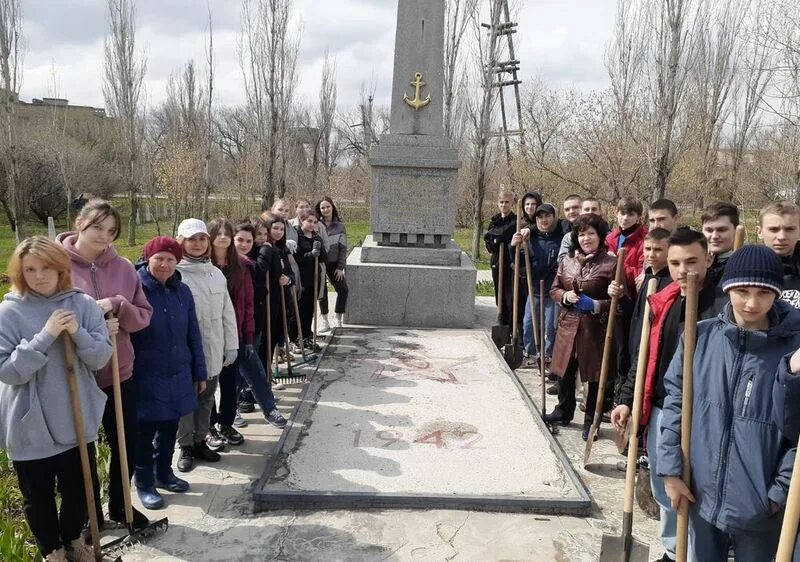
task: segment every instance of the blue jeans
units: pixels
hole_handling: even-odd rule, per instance
[[[736,562],[760,562],[773,560],[776,552],[782,523],[782,516],[778,515],[772,517],[767,528],[758,532],[749,532],[745,531],[732,535],[718,529],[700,517],[695,509],[690,509],[690,527],[688,559],[692,562],[726,562],[728,558],[729,545],[733,544]]]
[[[137,487],[150,487],[154,485],[154,473],[160,480],[164,480],[173,473],[171,466],[179,423],[179,419],[163,421],[145,422],[139,420],[135,474]]]
[[[670,500],[665,491],[663,478],[658,475],[658,465],[657,452],[661,439],[660,429],[662,417],[662,409],[653,406],[651,413],[647,433],[647,446],[650,474],[651,490],[654,498],[660,507],[660,534],[662,543],[669,557],[675,561],[677,520],[677,513],[672,509]]]
[[[556,308],[555,304],[549,295],[545,295],[544,309],[545,317],[545,356],[552,357],[555,335],[555,314]],[[533,338],[533,329],[531,312],[530,307],[530,297],[526,298],[525,312],[523,322],[523,345],[526,352],[529,356],[538,356],[538,351],[535,347],[535,342],[538,338]],[[535,292],[534,297],[534,304],[536,311],[537,325],[538,323],[540,306],[540,297]]]
[[[245,357],[244,349],[240,348],[239,355],[237,360],[239,376],[247,382],[256,401],[261,409],[264,416],[268,415],[276,406],[273,391],[267,379],[267,374],[264,367],[259,351],[260,344],[256,344],[256,349],[249,359]],[[262,338],[258,338],[259,343]]]

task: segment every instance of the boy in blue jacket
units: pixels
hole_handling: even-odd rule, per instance
[[[676,511],[686,501],[691,502],[689,560],[712,562],[727,560],[728,550],[733,545],[737,562],[769,561],[775,555],[781,524],[779,513],[785,504],[795,453],[795,444],[788,440],[774,420],[773,392],[780,384],[776,374],[788,356],[800,347],[800,314],[780,299],[783,288],[783,269],[779,258],[766,247],[750,245],[738,250],[729,260],[720,285],[731,300],[719,317],[698,323],[693,382],[694,392],[691,443],[691,491],[682,480],[681,439],[683,340],[675,353],[665,379],[666,395],[661,430],[658,472],[664,479],[666,491]]]

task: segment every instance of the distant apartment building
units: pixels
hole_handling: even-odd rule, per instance
[[[76,134],[82,137],[89,136],[95,137],[102,136],[108,131],[114,120],[107,117],[105,109],[84,105],[71,105],[67,99],[50,97],[34,98],[29,102],[22,101],[15,92],[13,96],[15,118],[19,126],[35,128],[56,127],[71,134]],[[7,91],[0,91],[0,101],[5,97]]]

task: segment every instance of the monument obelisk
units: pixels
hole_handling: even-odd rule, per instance
[[[461,164],[456,151],[444,134],[443,117],[444,47],[444,0],[399,0],[396,33],[390,128],[389,133],[383,136],[370,161],[372,175],[371,230],[362,247],[353,250],[347,260],[347,272],[350,295],[346,317],[347,323],[423,327],[471,327],[474,317],[476,270],[470,259],[453,241],[457,198],[457,173]]]

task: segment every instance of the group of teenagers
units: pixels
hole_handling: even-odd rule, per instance
[[[177,470],[188,473],[197,461],[218,462],[227,445],[240,445],[245,439],[235,428],[248,425],[240,413],[253,412],[257,403],[267,423],[281,429],[288,423],[276,407],[272,373],[273,363],[291,361],[293,349],[312,349],[312,319],[319,302],[322,332],[341,323],[347,300],[345,269],[347,249],[346,233],[333,200],[325,196],[313,209],[307,200],[299,200],[292,220],[289,201],[281,199],[259,217],[234,224],[224,218],[207,223],[193,217],[180,222],[175,238],[159,235],[146,243],[136,266],[116,253],[114,243],[121,233],[121,214],[107,201],[91,200],[78,213],[73,231],[60,234],[54,241],[40,235],[26,239],[15,248],[7,266],[11,289],[0,304],[0,446],[13,462],[23,500],[24,515],[43,558],[50,560],[94,560],[94,555],[82,536],[89,517],[69,378],[73,375],[89,458],[95,506],[101,529],[108,524],[101,505],[95,446],[101,424],[110,450],[107,520],[126,525],[121,458],[132,468],[133,482],[143,507],[158,510],[166,504],[162,491],[185,493],[191,485],[173,472],[173,455],[178,444]],[[326,274],[337,291],[335,317],[328,319]],[[148,518],[134,508],[132,526],[138,530],[149,525]],[[120,416],[124,427],[124,450],[117,438],[116,421]],[[117,412],[113,392],[117,377],[122,411]]]
[[[576,408],[576,374],[586,384],[583,440],[587,440],[598,394],[603,347],[609,315],[616,314],[614,366],[607,395],[614,398],[603,408],[617,432],[624,433],[631,416],[645,305],[649,300],[649,341],[640,424],[637,429],[648,454],[652,494],[660,508],[660,538],[666,552],[661,560],[676,560],[677,509],[689,501],[689,560],[700,562],[726,561],[732,548],[738,562],[772,561],[777,548],[800,429],[800,209],[791,202],[772,202],[759,212],[758,238],[763,244],[745,245],[734,252],[735,231],[739,223],[739,208],[728,202],[717,202],[703,210],[701,231],[682,227],[676,203],[665,198],[651,203],[646,215],[642,202],[626,196],[617,203],[615,228],[611,229],[602,215],[601,201],[571,195],[563,201],[564,219],[536,192],[526,193],[520,202],[521,226],[518,230],[514,194],[503,190],[485,238],[504,320],[513,322],[513,276],[526,276],[524,261],[516,268],[515,247],[521,245],[529,254],[535,289],[543,279],[546,293],[533,292],[534,301],[545,298],[545,357],[559,402],[546,421],[568,425]],[[693,362],[691,445],[691,487],[684,484],[681,436],[684,330],[689,275],[697,278],[697,332]],[[520,283],[520,317],[525,352],[535,358],[531,316],[524,283]],[[622,281],[615,282],[618,255],[624,247]],[[655,294],[646,294],[651,279],[655,280]],[[616,310],[609,310],[614,296],[619,303]]]

